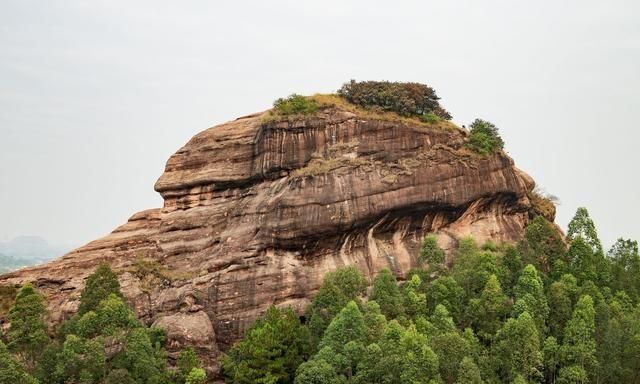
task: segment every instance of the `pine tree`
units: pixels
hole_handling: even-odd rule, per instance
[[[247,331],[243,340],[232,348],[221,358],[222,371],[227,383],[254,383],[267,382],[292,383],[297,367],[307,358],[310,347],[308,343],[310,338],[305,327],[300,324],[298,317],[291,308],[281,309],[271,306],[263,317],[255,322],[251,329]]]
[[[514,314],[517,316],[526,311],[532,316],[536,324],[539,334],[542,335],[546,332],[546,321],[549,314],[549,309],[544,290],[544,285],[541,278],[536,269],[533,265],[529,264],[524,269],[520,277],[514,290],[516,304],[514,307]]]
[[[417,316],[422,315],[426,315],[427,309],[426,294],[420,292],[420,288],[422,281],[418,275],[414,274],[408,282],[404,284],[402,289],[403,301],[406,314],[408,317],[413,319]]]
[[[465,357],[470,356],[472,347],[469,341],[463,337],[456,331],[452,331],[446,333],[438,334],[430,338],[430,346],[439,358],[439,370],[441,377],[445,383],[453,383],[459,375],[460,371],[460,366]]]
[[[370,299],[376,301],[380,307],[381,311],[386,317],[388,319],[394,319],[404,314],[403,299],[395,277],[388,269],[383,269],[376,277],[373,283],[373,287]]]
[[[85,286],[81,294],[78,315],[80,316],[87,312],[97,309],[101,301],[113,294],[123,299],[125,299],[120,289],[120,285],[118,281],[117,275],[113,272],[108,264],[104,263],[97,268],[95,272],[88,277],[86,281]]]
[[[319,342],[326,328],[337,313],[350,301],[360,302],[360,296],[364,295],[368,285],[367,281],[361,273],[353,266],[348,266],[326,274],[318,293],[311,304],[306,310],[307,325],[312,337],[311,341],[314,346]]]
[[[454,319],[459,320],[462,314],[464,295],[465,294],[463,289],[453,277],[449,276],[440,276],[429,284],[427,288],[427,305],[431,313],[438,304],[443,305],[450,313]]]
[[[594,337],[595,331],[595,311],[592,298],[587,295],[581,297],[575,307],[571,318],[565,328],[562,350],[564,375],[561,370],[560,376],[565,380],[570,377],[581,377],[590,372],[593,373],[597,365],[596,354],[596,342]]]
[[[427,263],[430,270],[438,270],[444,267],[445,257],[444,251],[440,248],[434,235],[429,235],[424,238],[420,252],[419,257],[419,261],[422,263]]]
[[[314,359],[300,365],[296,373],[295,384],[342,384],[347,382],[344,376],[339,376],[331,365],[324,360],[320,359]]]
[[[548,297],[549,307],[554,309],[549,314],[548,321],[550,332],[555,338],[561,338],[566,323],[571,317],[573,305],[578,290],[576,278],[570,274],[564,274],[559,280],[552,283],[549,288]]]
[[[495,275],[491,275],[484,288],[476,304],[470,312],[475,312],[475,318],[473,322],[481,339],[486,340],[491,340],[495,334],[501,327],[503,319],[507,313],[507,299],[502,290],[500,283]]]
[[[10,327],[8,333],[9,349],[20,356],[29,369],[33,369],[38,358],[48,341],[49,340],[44,319],[46,313],[42,297],[34,288],[31,284],[25,284],[17,294],[14,306],[10,309],[8,317],[10,323]]]
[[[350,301],[343,309],[332,321],[325,332],[318,348],[329,347],[336,353],[343,353],[343,349],[346,344],[351,341],[363,343],[367,340],[367,331],[365,325],[364,318],[357,305],[354,301]]]
[[[496,340],[493,353],[495,361],[499,367],[500,375],[504,380],[511,381],[520,375],[527,380],[537,380],[542,378],[543,357],[540,347],[540,340],[537,328],[535,322],[529,313],[525,311],[519,315],[517,319],[510,318],[496,336]]]
[[[483,384],[484,382],[481,377],[481,374],[479,369],[472,359],[469,357],[464,357],[459,366],[458,375],[456,382],[456,384]]]
[[[600,241],[598,237],[595,225],[593,221],[590,217],[587,209],[583,207],[579,207],[574,216],[568,225],[567,237],[571,240],[574,240],[579,237],[583,238],[590,247],[593,253],[597,255],[603,255],[603,249]]]

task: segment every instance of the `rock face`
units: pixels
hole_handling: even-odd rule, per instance
[[[202,131],[171,157],[154,188],[164,197],[164,207],[136,213],[123,225],[104,238],[92,242],[52,262],[1,276],[0,285],[33,283],[47,296],[53,325],[74,313],[85,278],[102,262],[108,262],[119,274],[124,293],[143,322],[167,328],[170,352],[192,344],[215,373],[217,351],[227,349],[269,305],[290,305],[301,312],[316,292],[325,273],[343,265],[355,265],[370,279],[382,268],[390,268],[400,279],[416,264],[421,241],[426,233],[435,232],[442,247],[450,250],[461,236],[472,235],[478,240],[515,241],[521,237],[532,207],[528,195],[534,186],[533,180],[514,166],[514,162],[502,152],[482,158],[462,148],[467,132],[450,124],[431,128],[423,124],[371,119],[331,107],[303,120],[264,123],[260,114],[245,117]]]

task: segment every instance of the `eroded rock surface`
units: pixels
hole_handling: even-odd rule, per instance
[[[246,117],[202,131],[171,157],[154,188],[164,197],[164,207],[137,213],[109,235],[88,244],[52,262],[1,276],[0,284],[21,284],[31,280],[47,296],[53,325],[74,313],[85,278],[101,262],[109,262],[119,274],[123,291],[142,321],[167,328],[170,353],[190,343],[203,356],[211,372],[217,371],[216,353],[229,347],[270,304],[291,305],[301,312],[315,293],[325,273],[343,265],[355,265],[370,279],[382,268],[389,268],[401,278],[417,263],[418,250],[425,233],[435,232],[442,247],[451,249],[460,237],[473,234],[478,240],[513,241],[521,237],[532,206],[527,196],[534,186],[533,180],[515,167],[512,159],[502,153],[482,158],[463,149],[466,131],[455,128],[430,128],[423,125],[367,119],[350,112],[330,109],[300,121],[263,123],[260,114]]]

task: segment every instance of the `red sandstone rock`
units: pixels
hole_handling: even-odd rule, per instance
[[[418,250],[425,233],[435,232],[442,247],[450,250],[461,236],[472,235],[478,240],[515,241],[521,237],[532,207],[527,196],[534,186],[533,180],[514,166],[513,160],[503,153],[482,158],[463,149],[466,131],[455,128],[430,128],[418,123],[373,120],[336,109],[325,110],[313,117],[293,122],[262,123],[261,114],[249,116],[202,131],[171,157],[154,188],[164,197],[164,207],[137,213],[106,237],[92,242],[52,262],[0,276],[0,284],[22,284],[30,280],[47,296],[53,325],[74,313],[85,278],[101,261],[109,262],[118,273],[125,294],[142,321],[166,328],[169,336],[168,349],[173,353],[186,344],[193,344],[212,372],[217,371],[216,355],[219,349],[226,350],[269,305],[291,305],[301,312],[315,293],[325,273],[342,265],[356,265],[370,280],[381,268],[389,268],[401,278],[417,263]]]

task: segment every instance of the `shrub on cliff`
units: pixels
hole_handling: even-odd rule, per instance
[[[367,81],[359,82],[352,80],[340,88],[337,93],[348,101],[365,108],[378,109],[391,112],[395,112],[403,116],[417,116],[427,122],[433,122],[439,119],[450,120],[451,116],[438,102],[439,98],[434,89],[424,84],[416,83],[407,83],[383,81]]]
[[[276,111],[280,114],[286,116],[291,115],[302,114],[304,115],[311,114],[317,111],[318,105],[316,101],[297,94],[293,94],[285,98],[280,98],[276,100],[273,104]]]
[[[500,150],[504,147],[504,142],[500,136],[497,127],[493,124],[487,121],[479,119],[476,119],[471,125],[469,139],[467,143],[467,147],[476,152],[482,155],[488,155],[496,152]]]

